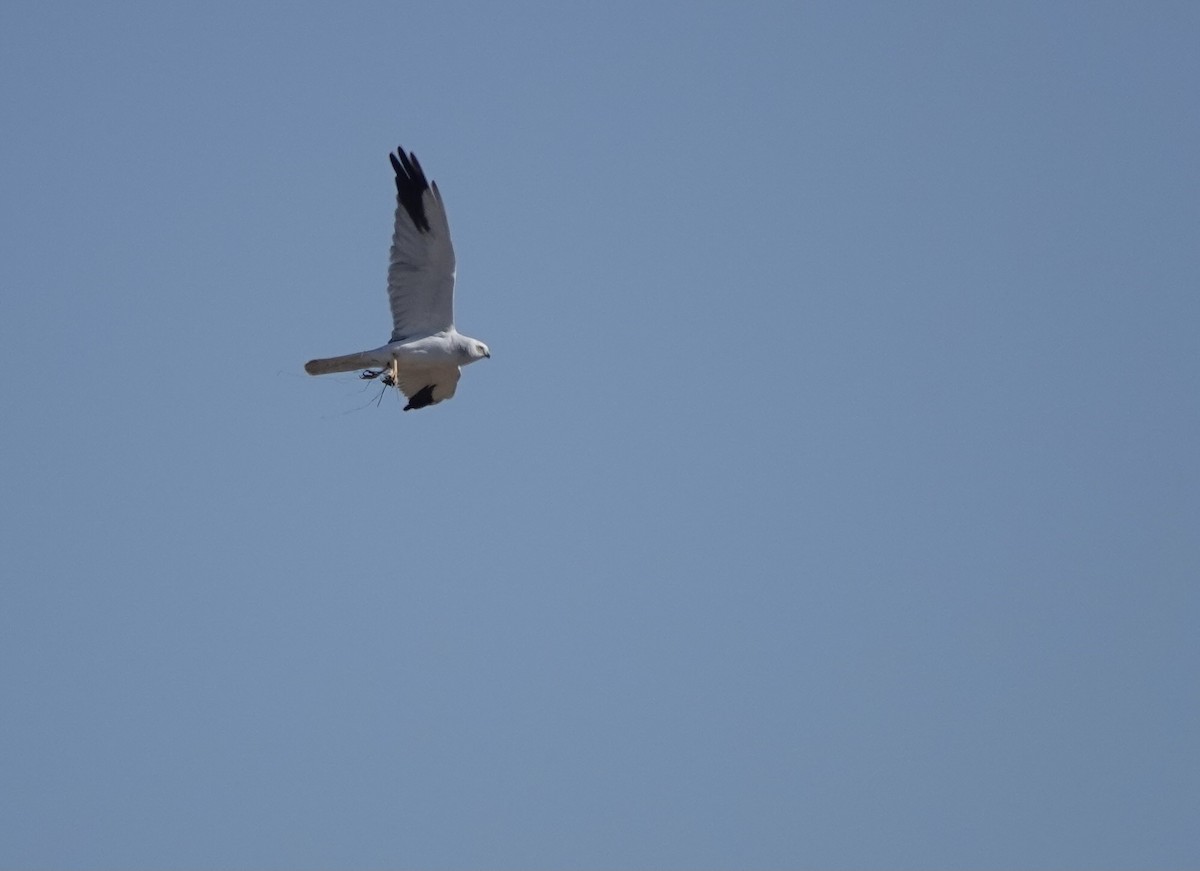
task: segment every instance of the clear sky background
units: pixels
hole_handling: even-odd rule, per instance
[[[1194,868],[1200,860],[1200,7],[1193,2],[46,3],[9,0],[0,7],[0,415],[0,868]],[[459,259],[458,327],[492,346],[447,404],[413,414],[352,375],[309,379],[303,361],[378,345],[391,331],[384,288],[394,195],[387,151],[412,147],[445,194]]]

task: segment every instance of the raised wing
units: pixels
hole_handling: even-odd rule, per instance
[[[396,174],[397,204],[388,275],[388,290],[393,322],[392,342],[418,337],[449,329],[453,324],[453,292],[455,277],[455,259],[445,212],[437,186],[428,182],[416,156],[399,148],[397,153],[388,156]]]
[[[419,409],[450,398],[454,395],[461,373],[459,366],[450,365],[436,367],[402,368],[398,371],[397,385],[409,400],[404,411]]]

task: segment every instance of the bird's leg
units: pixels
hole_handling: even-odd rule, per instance
[[[394,357],[386,373],[381,381],[387,386],[394,387],[398,386],[398,359]]]

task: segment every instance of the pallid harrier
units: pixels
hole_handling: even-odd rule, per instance
[[[404,411],[423,408],[453,396],[460,377],[460,367],[491,355],[487,345],[457,332],[453,323],[453,294],[455,278],[455,259],[445,210],[437,185],[429,183],[415,155],[399,148],[397,153],[388,155],[395,172],[397,203],[388,277],[388,291],[394,327],[389,343],[375,349],[332,358],[310,360],[304,367],[311,376],[364,369],[361,378],[372,379],[383,375],[383,384],[400,388],[408,399]]]

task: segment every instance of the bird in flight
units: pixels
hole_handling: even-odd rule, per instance
[[[304,367],[311,376],[360,370],[364,379],[382,378],[384,385],[400,389],[408,399],[405,411],[423,408],[453,397],[460,377],[461,367],[491,355],[485,343],[461,334],[454,328],[453,303],[455,260],[445,209],[436,183],[429,183],[415,155],[401,148],[389,157],[396,176],[397,202],[388,276],[388,292],[394,328],[387,344],[374,349],[337,357],[310,360]]]

